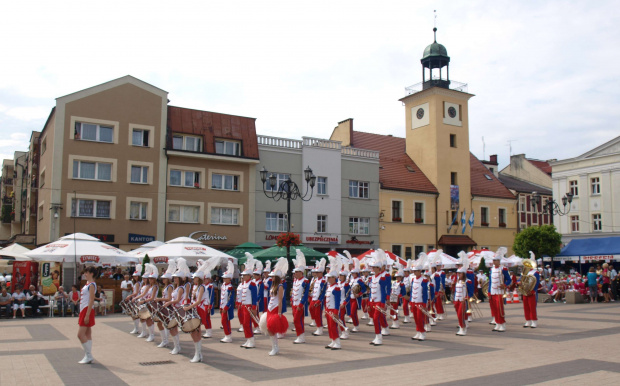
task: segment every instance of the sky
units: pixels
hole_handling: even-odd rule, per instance
[[[294,138],[309,137],[328,138],[339,121],[353,117],[355,130],[405,137],[405,110],[399,99],[406,95],[404,88],[421,81],[421,59],[424,48],[433,41],[432,25],[437,24],[437,41],[445,46],[450,54],[450,79],[468,84],[468,92],[475,95],[469,102],[470,149],[479,159],[497,153],[501,169],[509,162],[510,151],[543,160],[573,158],[620,135],[620,78],[617,73],[620,61],[620,3],[613,1],[420,1],[309,1],[111,1],[97,3],[78,1],[48,1],[4,2],[0,7],[0,53],[0,158],[12,158],[14,151],[26,151],[32,130],[41,131],[56,98],[130,74],[168,92],[171,105],[257,118],[257,134]]]

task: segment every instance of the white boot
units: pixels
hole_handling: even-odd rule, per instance
[[[181,351],[180,342],[180,338],[177,332],[177,335],[175,335],[173,336],[174,346],[173,350],[170,353],[170,354],[175,355],[179,354]]]
[[[465,324],[466,328],[469,327],[469,321],[465,321]]]
[[[272,345],[272,349],[269,353],[270,356],[274,356],[278,354],[279,351],[278,346],[277,337],[274,335],[270,337],[271,339]]]
[[[526,328],[531,327],[531,325],[532,321],[528,320],[527,320],[524,325],[523,327]]]
[[[145,340],[148,342],[153,342],[154,340],[154,324],[150,326],[148,326],[149,330],[149,334],[147,339]]]
[[[403,322],[403,323],[408,324],[408,323],[412,323],[412,321],[410,317],[411,316],[405,316]]]
[[[349,339],[349,334],[348,330],[343,330],[340,336],[340,339],[346,340]]]
[[[242,325],[238,330],[238,332],[244,332],[244,328]]]
[[[427,332],[431,332],[431,325],[429,324],[425,324],[425,331]]]
[[[305,333],[303,333],[298,336],[297,337],[293,342],[295,344],[301,344],[306,343],[305,338]]]
[[[142,322],[141,325],[141,332],[138,336],[138,338],[144,338],[148,336],[146,322]]]
[[[530,327],[533,328],[537,328],[537,322],[538,321],[535,320],[531,321],[531,323]]]
[[[381,328],[381,335],[385,336],[389,336],[390,334],[389,329],[387,328]]]
[[[500,324],[495,324],[495,326],[492,331],[498,331],[500,326]]]
[[[335,342],[334,340],[331,340],[329,344],[324,347],[327,349],[331,349],[333,346]]]
[[[467,327],[463,328],[463,330],[461,336],[466,336],[467,331]]]
[[[463,335],[463,328],[459,326],[459,329],[457,333],[456,334],[456,335],[461,336]]]
[[[357,326],[354,326],[351,330],[351,332],[359,332],[359,330]]]
[[[138,334],[139,332],[139,319],[135,319],[133,320],[134,324],[134,329],[129,333],[132,334]]]
[[[375,341],[374,339],[372,343],[373,344],[376,346],[382,345],[382,336],[381,334],[377,334],[375,337]]]
[[[334,342],[334,343],[331,348],[333,350],[339,350],[341,349],[341,345],[340,338],[337,338]]]
[[[366,324],[369,326],[374,326],[374,322],[373,319],[370,319],[368,323]]]
[[[313,319],[309,326],[311,327],[315,327],[316,325],[315,321]]]
[[[426,333],[420,333],[419,337],[418,335],[418,340],[420,341],[424,341],[426,336]]]
[[[444,320],[444,314],[442,313],[443,314],[438,314],[437,319],[438,320]]]
[[[202,355],[201,351],[202,351],[201,341],[197,342],[194,342],[195,348],[195,353],[194,357],[190,360],[190,363],[194,363],[201,362],[202,360]]]
[[[500,332],[505,332],[506,330],[506,325],[504,322],[503,325],[502,323],[497,331]]]
[[[390,329],[398,329],[400,328],[399,323],[399,322],[395,320],[390,327]]]
[[[165,330],[160,330],[161,343],[156,347],[161,348],[167,347],[169,343],[168,340],[166,332],[167,330],[163,329]]]
[[[319,336],[323,335],[323,327],[318,327],[316,331],[312,334],[315,336]]]
[[[436,322],[432,319],[428,320],[431,322],[429,323],[431,326],[435,326],[436,324]]]
[[[362,320],[366,320],[369,319],[368,313],[364,313],[362,317],[361,318]]]
[[[495,318],[492,318],[492,321],[488,324],[492,325],[497,324]]]
[[[468,322],[472,322],[473,320],[471,315],[469,315],[467,319]]]
[[[92,363],[93,359],[91,352],[92,346],[92,339],[82,344],[85,354],[84,358],[80,361],[77,363],[82,364],[88,364]]]
[[[255,348],[255,339],[253,336],[251,339],[250,337],[246,343],[245,348]]]
[[[225,343],[232,343],[232,340],[231,335],[225,335],[225,337],[220,340],[220,342]]]
[[[418,340],[420,336],[421,333],[416,331],[416,334],[411,338],[414,340]]]
[[[276,336],[278,339],[282,339],[286,336],[285,335],[281,333],[277,333]]]
[[[206,329],[206,330],[202,337],[206,339],[211,338],[212,336],[212,330],[210,329]]]
[[[348,318],[346,322],[349,323],[353,323],[353,319],[352,318]]]

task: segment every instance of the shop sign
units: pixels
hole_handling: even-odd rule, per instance
[[[355,244],[366,245],[370,245],[374,244],[374,241],[360,240],[355,239],[351,239],[346,241],[347,244]]]
[[[215,233],[211,234],[210,235],[208,231],[197,231],[190,234],[189,237],[194,239],[198,241],[223,241],[227,240],[227,236],[215,234]]]
[[[339,244],[340,240],[340,236],[331,236],[311,235],[307,235],[303,236],[303,242],[305,243],[326,244]]]
[[[269,241],[276,240],[277,240],[278,236],[279,235],[268,234],[265,236],[265,240]]]
[[[128,242],[131,243],[138,243],[142,244],[150,242],[155,241],[155,237],[153,236],[137,234],[129,233],[128,236]]]

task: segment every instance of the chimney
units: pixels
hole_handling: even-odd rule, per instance
[[[489,162],[493,164],[497,165],[497,154],[493,155],[490,155],[490,157]]]

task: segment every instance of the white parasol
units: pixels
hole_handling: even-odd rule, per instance
[[[196,265],[196,263],[199,259],[206,260],[215,257],[222,257],[236,264],[237,263],[237,259],[225,253],[209,247],[194,239],[187,237],[180,237],[168,241],[162,245],[147,252],[148,256],[152,259],[153,262],[164,263],[163,259],[172,258],[182,257],[187,260],[188,265]]]
[[[16,243],[15,243],[5,248],[0,250],[0,256],[12,257],[19,261],[29,261],[32,259],[25,255],[25,253],[30,251],[30,250]]]
[[[444,268],[449,269],[455,268],[458,261],[458,259],[451,256],[443,252],[442,252],[440,256],[441,258],[440,263]],[[433,250],[429,251],[427,256],[428,256],[429,261],[433,261],[438,251],[436,250]]]
[[[119,249],[104,243],[100,241],[96,238],[83,233],[77,233],[61,237],[56,241],[25,253],[25,255],[37,261],[70,262],[76,262],[82,264],[107,265],[127,265],[138,262],[138,258],[130,256],[125,252]]]

